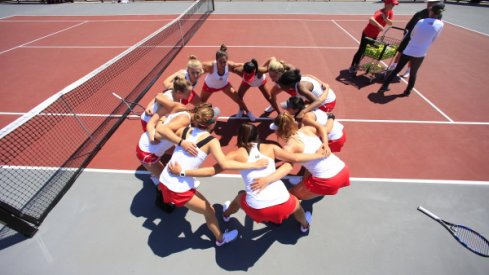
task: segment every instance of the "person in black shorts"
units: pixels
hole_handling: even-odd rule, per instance
[[[396,66],[402,53],[408,44],[411,38],[411,33],[414,27],[419,20],[424,19],[429,17],[429,11],[433,5],[440,3],[440,0],[426,0],[427,6],[426,8],[420,11],[416,12],[406,25],[404,33],[404,38],[397,49],[398,53],[393,63],[389,68],[389,70],[393,70]],[[408,67],[405,72],[401,76],[405,78],[409,77],[410,71],[410,64],[408,64]]]

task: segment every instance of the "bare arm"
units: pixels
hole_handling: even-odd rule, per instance
[[[306,114],[303,119],[303,124],[306,126],[311,126],[315,128],[316,130],[316,135],[321,138],[322,142],[323,148],[325,151],[325,156],[329,156],[331,153],[331,149],[329,148],[328,139],[328,135],[329,131],[328,131],[327,127],[324,126],[320,124],[316,121],[315,116],[314,114],[310,112],[311,113],[306,113]]]
[[[277,95],[282,91],[278,85],[274,85],[270,91],[271,99],[270,101],[272,106],[279,115],[281,112],[281,111],[278,105],[277,100]]]
[[[253,191],[258,191],[258,192],[262,190],[271,183],[279,180],[287,175],[292,171],[293,167],[290,163],[285,163],[279,167],[276,171],[269,175],[265,177],[261,178],[256,178],[250,186]]]
[[[324,101],[327,97],[328,92],[323,92],[320,97],[316,97],[308,88],[303,85],[305,84],[301,82],[299,85],[299,93],[305,96],[311,103],[302,110],[299,113],[296,117],[298,119],[302,119],[304,115],[305,114],[321,106]]]
[[[161,135],[161,137],[166,139],[175,144],[177,144],[184,148],[185,151],[194,156],[196,156],[198,153],[196,145],[192,142],[182,139],[179,135],[175,134],[178,129],[186,127],[190,125],[190,120],[188,116],[184,115],[180,115],[174,118],[173,118],[171,122],[165,125],[161,123],[157,124],[156,130],[157,134]]]
[[[291,162],[305,162],[318,159],[325,157],[325,156],[322,152],[322,150],[313,154],[305,153],[292,153],[284,150],[280,147],[276,145],[273,145],[273,150],[276,158],[286,161]]]
[[[209,167],[196,168],[198,169],[185,170],[185,174],[186,176],[195,177],[210,177],[223,171],[223,169],[217,163],[213,166]],[[179,163],[175,161],[176,162],[171,162],[168,164],[169,172],[173,174],[179,176],[182,171],[183,170]]]
[[[210,151],[214,156],[221,167],[225,170],[233,170],[256,169],[260,169],[266,167],[268,164],[268,160],[262,158],[255,162],[241,162],[229,159],[228,160],[222,151],[219,141],[217,139],[213,139],[209,144]]]
[[[173,89],[173,83],[176,76],[179,76],[184,77],[185,75],[185,71],[181,70],[176,72],[175,73],[168,77],[163,81],[163,91],[170,89]]]
[[[376,27],[381,31],[385,30],[384,29],[384,27],[379,23],[375,20],[375,17],[371,17],[369,20],[369,22],[370,24],[375,26]]]

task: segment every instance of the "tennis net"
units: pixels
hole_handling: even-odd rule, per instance
[[[73,83],[0,131],[0,220],[12,229],[32,237],[49,212],[71,186],[82,170],[130,112],[126,105],[112,96],[113,91],[130,102],[137,102],[141,99],[215,8],[213,0],[200,0],[195,2],[177,18],[81,79]]]

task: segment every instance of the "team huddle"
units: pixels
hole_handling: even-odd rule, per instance
[[[244,63],[236,63],[228,60],[227,48],[222,44],[213,61],[201,62],[194,56],[190,56],[186,69],[178,71],[163,81],[163,91],[155,96],[141,116],[143,132],[136,148],[136,155],[146,169],[151,173],[151,177],[157,188],[159,206],[168,211],[175,207],[184,206],[193,211],[204,215],[208,227],[215,237],[217,247],[232,241],[238,237],[238,230],[221,231],[213,206],[197,188],[200,182],[194,177],[209,177],[226,170],[240,170],[246,188],[238,192],[234,199],[224,202],[222,220],[229,221],[231,215],[241,209],[256,222],[270,222],[280,224],[292,214],[300,225],[300,231],[305,233],[309,231],[312,218],[311,212],[305,212],[299,202],[326,195],[335,195],[340,188],[350,185],[348,166],[333,153],[341,151],[346,139],[343,125],[336,120],[332,112],[336,103],[336,97],[329,85],[313,75],[302,75],[300,70],[291,65],[272,57],[261,65],[254,59]],[[223,92],[237,104],[239,109],[235,117],[244,119],[237,135],[237,150],[224,154],[218,141],[211,133],[220,111],[207,102],[212,94],[219,91]],[[257,87],[270,105],[264,112],[271,114],[274,110],[278,113],[270,127],[276,134],[283,146],[261,142],[254,122],[258,119],[250,110],[243,99],[250,87]],[[293,163],[300,163],[305,171],[288,190],[282,179],[293,171]],[[242,80],[237,92],[229,81],[230,73],[238,75]],[[218,160],[214,166],[200,167],[210,153]],[[160,159],[163,154],[174,147],[173,155],[165,166]],[[285,91],[290,96],[286,102],[277,103],[277,94]],[[200,93],[196,91],[199,78],[206,74]],[[273,83],[271,90],[267,88],[267,74]],[[276,167],[275,159],[282,160],[280,167]]]

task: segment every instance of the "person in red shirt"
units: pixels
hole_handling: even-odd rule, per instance
[[[387,25],[391,26],[394,13],[393,12],[394,6],[400,3],[396,0],[384,0],[384,8],[381,9],[375,12],[373,16],[369,20],[369,22],[363,31],[359,47],[353,58],[349,72],[355,75],[359,64],[367,45],[371,43],[369,39],[376,39],[379,33],[383,31],[385,26]]]

